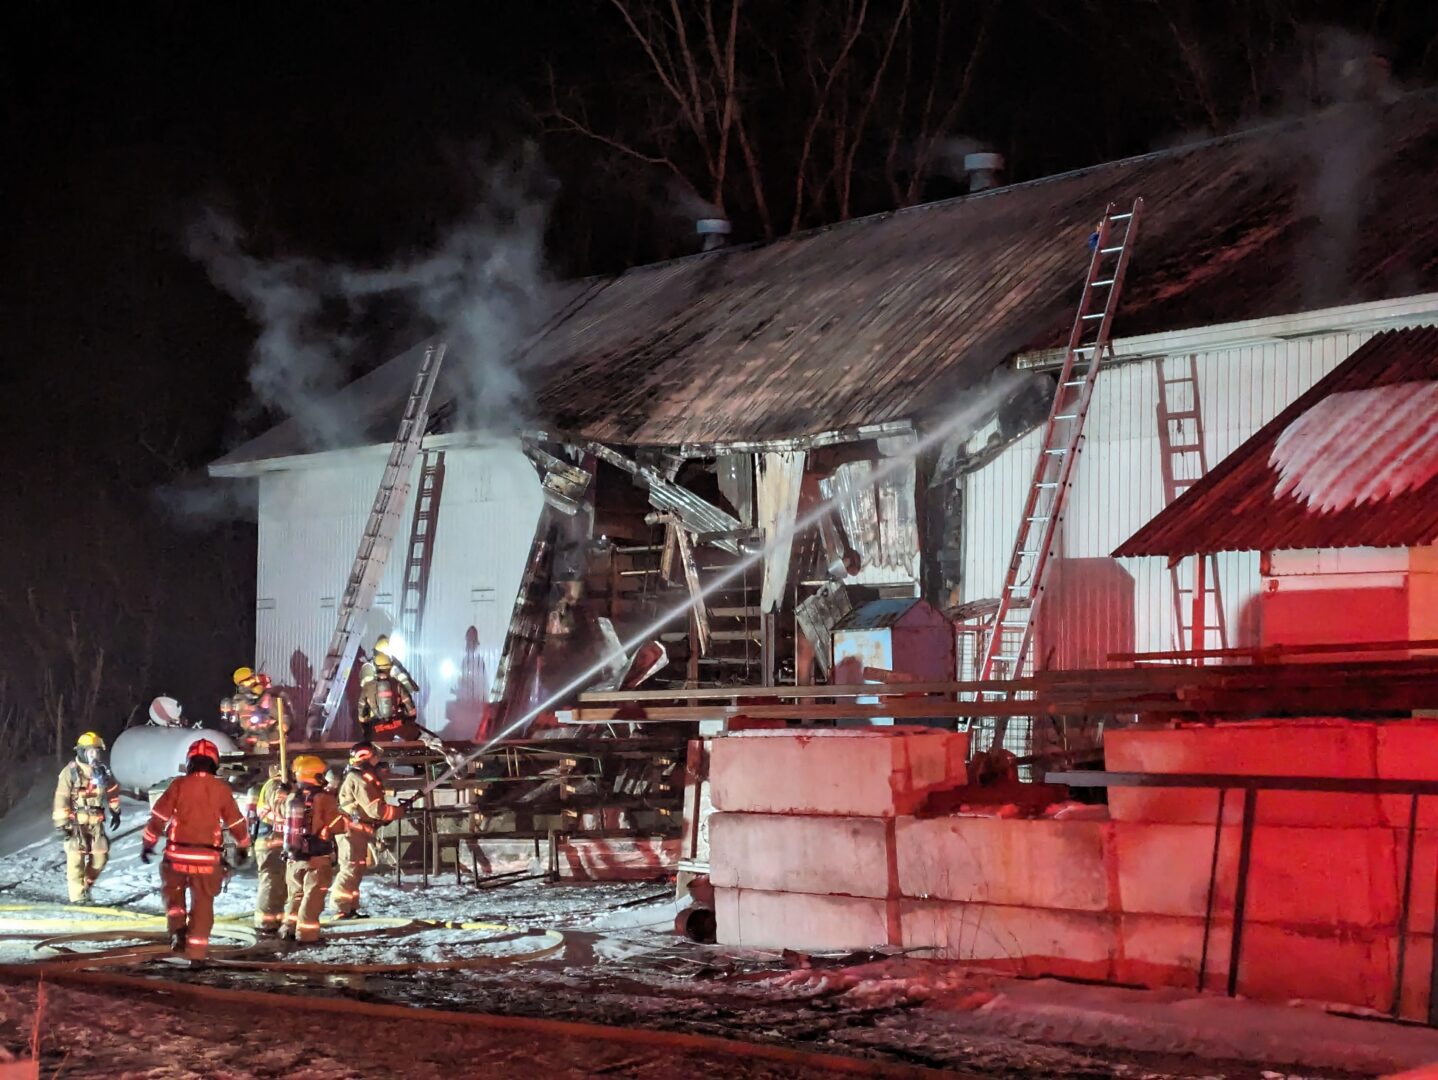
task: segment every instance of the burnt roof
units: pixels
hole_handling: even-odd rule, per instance
[[[1119,547],[1114,556],[1183,555],[1224,551],[1355,547],[1413,547],[1438,542],[1438,329],[1432,326],[1377,334]]]
[[[566,434],[620,444],[661,445],[773,442],[886,422],[918,420],[947,407],[1016,352],[1059,345],[1067,333],[1088,256],[1086,242],[1106,204],[1144,197],[1146,208],[1116,323],[1116,336],[1180,329],[1418,293],[1438,288],[1438,94],[1424,92],[1384,105],[1339,105],[1306,119],[790,236],[767,244],[724,249],[556,289],[552,319],[524,355],[521,369],[534,391],[534,423]],[[229,455],[220,466],[304,451],[303,432],[292,424]],[[370,377],[396,420],[402,404],[381,371]],[[371,432],[371,443],[390,437],[383,425]],[[413,367],[408,353],[390,364]]]

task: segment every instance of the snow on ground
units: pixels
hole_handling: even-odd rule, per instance
[[[419,970],[333,977],[215,966],[197,970],[151,964],[133,970],[216,986],[359,998],[377,1002],[710,1034],[1007,1078],[1328,1077],[1371,1076],[1438,1060],[1438,1031],[1329,1015],[1317,1009],[1247,1002],[1177,991],[1144,991],[1010,978],[964,966],[902,957],[798,958],[697,945],[674,936],[672,887],[662,882],[565,885],[528,881],[482,890],[448,880],[423,889],[415,877],[396,884],[392,871],[366,881],[364,906],[376,920],[332,928],[325,946],[283,953],[268,944],[257,955],[285,962],[382,965],[531,953],[562,930],[563,946],[537,959],[462,970]],[[221,1069],[206,1050],[189,1065],[145,1070],[140,1052],[103,1041],[122,1068],[108,1075],[169,1076],[389,1076],[380,1039],[365,1039],[342,1055],[307,1036],[243,1024]],[[65,921],[63,854],[48,825],[49,801],[31,794],[0,825],[0,907],[20,905],[23,911],[0,914],[0,959],[15,964],[35,957],[32,939],[2,937],[18,917]],[[137,859],[144,804],[127,803],[110,864],[94,890],[97,903],[158,915],[157,869]],[[524,1040],[467,1032],[404,1042],[433,1053],[394,1075],[453,1075],[454,1060],[504,1062]],[[176,1030],[168,1007],[127,1002],[112,1037],[142,1039],[142,1032],[168,1032],[176,1055],[199,1053],[185,1040],[202,1036],[205,1026]],[[53,1053],[107,1060],[66,1026],[98,1002],[115,1013],[115,1000],[65,989],[54,999]],[[30,988],[0,985],[0,1046],[21,1048],[33,1001]],[[253,869],[246,864],[217,901],[220,915],[248,920],[254,893]],[[569,1046],[545,1066],[558,1075],[579,1075],[592,1052]],[[414,919],[502,924],[509,930],[464,931],[396,925]],[[649,1076],[643,1053],[619,1067],[617,1075]],[[723,1062],[724,1075],[797,1075],[780,1071],[744,1071]],[[314,1071],[293,1071],[301,1047]],[[64,1075],[86,1075],[67,1064]]]

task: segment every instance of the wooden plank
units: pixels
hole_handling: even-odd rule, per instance
[[[675,543],[691,598],[691,606],[700,654],[705,655],[709,653],[710,631],[703,590],[690,545],[688,532],[675,524],[669,526],[675,539]]]
[[[1418,639],[1413,640],[1352,643],[1334,643],[1169,651],[1116,653],[1108,654],[1107,660],[1120,663],[1167,662],[1205,658],[1251,659],[1260,662],[1268,658],[1276,659],[1289,656],[1438,650],[1438,639]]]

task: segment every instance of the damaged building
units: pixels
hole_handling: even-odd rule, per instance
[[[474,738],[546,703],[622,641],[628,654],[580,683],[589,687],[770,685],[831,679],[834,625],[868,601],[920,599],[957,626],[954,676],[973,678],[982,632],[999,594],[1096,222],[1107,204],[1142,196],[1147,207],[1114,332],[1112,362],[1098,379],[1032,656],[1040,669],[1104,667],[1116,653],[1254,645],[1262,639],[1258,554],[1222,550],[1180,563],[1113,550],[1376,332],[1432,321],[1438,311],[1438,214],[1429,185],[1438,157],[1438,99],[1425,93],[1384,106],[1344,106],[1312,118],[790,236],[762,246],[726,248],[556,288],[550,312],[521,357],[537,406],[521,436],[478,434],[440,420],[426,440],[399,538],[366,626],[365,641],[396,632],[423,688],[426,724],[452,738]],[[313,453],[293,420],[240,447],[210,468],[216,476],[256,478],[259,488],[257,664],[306,701],[335,621],[335,609],[418,356],[420,345],[344,389],[335,404],[351,419],[356,446]],[[900,654],[868,666],[867,679],[914,677]],[[442,418],[461,385],[441,372],[433,411]],[[1323,153],[1361,131],[1366,161]],[[691,608],[685,603],[720,574],[728,580]],[[1009,729],[1015,749],[1030,745],[1022,723]],[[794,540],[750,557],[787,529]]]

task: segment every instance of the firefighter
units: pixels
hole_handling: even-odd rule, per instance
[[[362,666],[358,707],[359,718],[366,741],[376,742],[393,740],[420,741],[432,750],[446,757],[450,756],[438,736],[418,723],[416,700],[419,689],[414,679],[392,653],[388,636],[381,635],[376,641],[373,658]]]
[[[96,732],[86,732],[77,740],[74,757],[60,772],[53,801],[52,821],[63,837],[66,856],[68,896],[71,903],[91,903],[91,888],[108,861],[109,840],[105,830],[106,809],[111,830],[118,828],[121,820],[119,787],[110,774],[104,756],[106,745]]]
[[[362,741],[352,747],[347,768],[339,792],[338,803],[348,822],[347,830],[338,840],[339,866],[334,887],[334,903],[338,919],[367,918],[360,910],[360,886],[370,864],[372,842],[379,827],[403,817],[403,809],[386,801],[381,776],[384,767],[380,761],[380,751],[372,742]]]
[[[187,750],[186,774],[173,781],[155,804],[143,837],[141,860],[150,864],[161,833],[167,838],[160,873],[172,949],[193,961],[204,960],[214,919],[213,906],[224,882],[223,835],[227,829],[237,845],[237,858],[242,860],[250,852],[250,833],[228,785],[217,777],[220,753],[213,742],[202,738],[192,743]]]
[[[253,926],[265,937],[277,934],[283,919],[286,900],[286,871],[283,852],[283,827],[284,801],[290,789],[278,764],[271,764],[265,784],[252,788],[247,799],[246,815],[256,859],[257,886]]]
[[[285,916],[279,935],[303,945],[320,940],[320,917],[334,877],[336,844],[335,837],[346,830],[347,823],[334,796],[326,788],[327,766],[321,758],[306,754],[296,758],[292,767],[296,788],[286,799],[283,831],[284,851],[287,862],[286,882],[288,891]]]
[[[281,723],[287,735],[289,728],[289,711],[281,693],[272,689],[270,677],[243,666],[236,669],[232,675],[237,693],[229,699],[232,721],[240,729],[240,741],[246,752],[263,754],[278,746]]]

